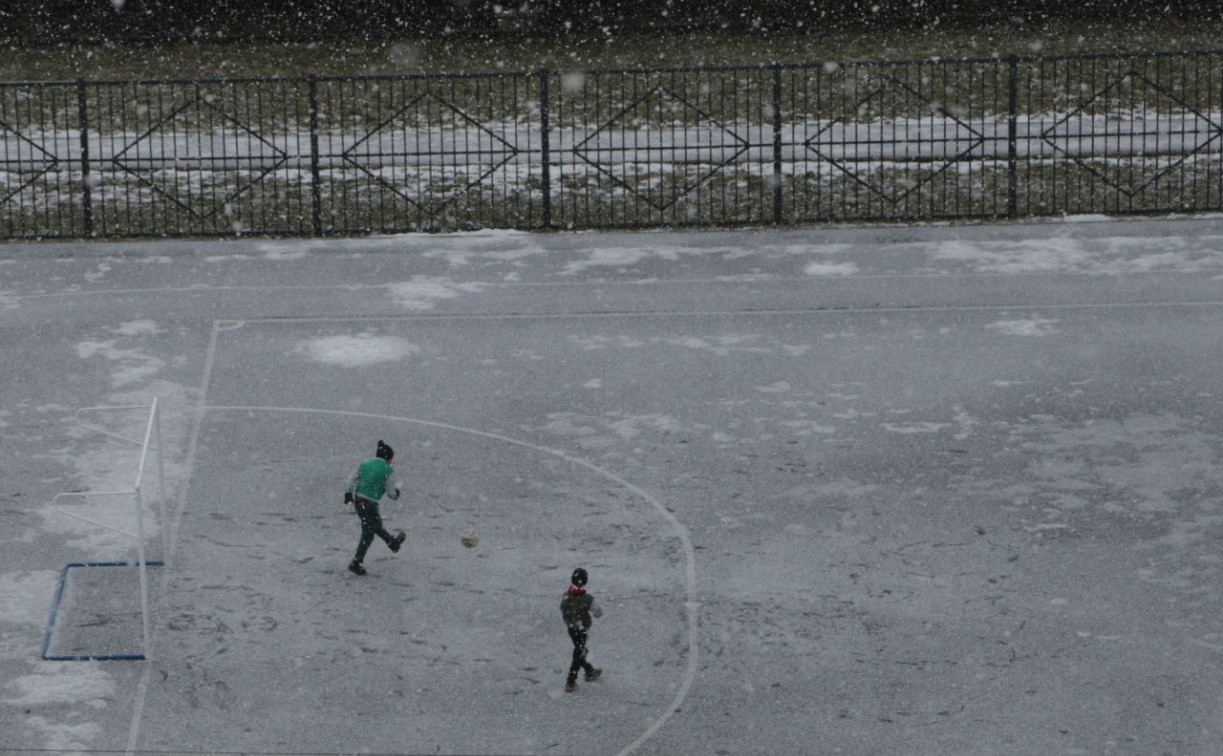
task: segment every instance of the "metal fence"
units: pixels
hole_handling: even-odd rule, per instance
[[[1037,215],[1196,212],[1223,209],[1223,52],[573,72],[545,71],[462,75],[44,83],[0,83],[0,239],[260,234],[310,236],[481,228],[572,229],[1020,217]]]

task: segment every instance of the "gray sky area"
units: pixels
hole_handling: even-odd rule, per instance
[[[488,754],[1216,754],[1223,738],[1220,599],[1223,474],[1223,219],[1075,220],[1054,223],[719,232],[536,235],[511,231],[341,240],[165,241],[0,246],[0,753]],[[358,519],[341,499],[347,479],[380,438],[392,444],[403,498],[382,505],[388,528],[408,532],[399,554],[374,543],[362,578],[345,571],[359,536]],[[604,677],[563,692],[571,648],[557,605],[574,566],[585,566],[604,614],[592,628],[590,657]],[[167,564],[148,568],[150,661],[46,661],[48,655],[127,655],[144,650],[138,569],[70,564],[134,560],[138,525],[149,557]],[[133,491],[152,400],[158,400],[161,440],[145,459],[140,515]]]

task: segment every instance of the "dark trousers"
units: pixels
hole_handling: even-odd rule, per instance
[[[361,536],[354,560],[357,564],[362,562],[376,535],[389,545],[394,537],[385,529],[380,513],[378,503],[357,495],[354,499],[354,506],[361,522]]]
[[[580,625],[568,625],[567,629],[574,646],[571,664],[568,675],[569,680],[576,680],[579,669],[583,669],[588,673],[593,669],[593,665],[586,660],[588,631]]]

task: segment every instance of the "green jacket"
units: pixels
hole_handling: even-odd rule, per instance
[[[361,463],[350,481],[347,492],[377,503],[386,494],[392,499],[397,499],[400,491],[394,487],[388,494],[387,483],[395,471],[385,460],[376,457]]]

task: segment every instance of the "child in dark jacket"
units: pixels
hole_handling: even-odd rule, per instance
[[[579,567],[572,572],[571,584],[561,600],[560,609],[570,637],[574,646],[565,688],[565,692],[575,692],[578,669],[584,669],[586,681],[593,681],[601,675],[602,670],[593,666],[586,659],[588,633],[594,618],[601,617],[602,613],[601,608],[596,604],[593,596],[585,590],[588,579],[587,571]]]

